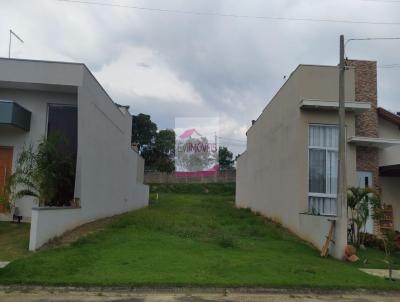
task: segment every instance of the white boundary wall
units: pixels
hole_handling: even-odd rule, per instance
[[[89,213],[81,208],[44,207],[42,208],[37,207],[32,209],[31,224],[30,235],[29,250],[34,251],[41,247],[50,240],[61,235],[67,231],[71,230],[78,226],[103,217],[112,216],[149,205],[147,203],[148,198],[143,198],[140,203],[135,200],[121,204],[111,212],[104,216],[94,212]],[[140,186],[138,196],[148,196],[148,186]]]

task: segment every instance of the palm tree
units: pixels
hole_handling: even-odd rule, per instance
[[[348,207],[350,211],[351,237],[352,243],[358,246],[364,243],[366,228],[366,222],[371,215],[373,219],[377,219],[379,214],[378,210],[381,206],[379,195],[374,189],[370,188],[352,187],[348,189],[347,200]],[[363,230],[364,235],[362,236],[360,235]],[[370,209],[372,209],[372,213],[370,213]]]
[[[12,202],[25,196],[33,196],[37,201],[39,206],[49,205],[56,196],[61,185],[68,184],[74,186],[74,168],[72,159],[68,156],[59,151],[59,147],[62,140],[62,136],[53,134],[41,140],[36,151],[31,144],[24,147],[18,158],[15,172],[7,179],[6,188],[6,192]]]

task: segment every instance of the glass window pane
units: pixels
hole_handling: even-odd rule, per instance
[[[309,146],[327,148],[325,147],[334,148],[338,148],[338,128],[335,126],[326,126],[310,125],[309,130]]]
[[[324,215],[336,215],[336,199],[332,198],[325,198],[324,203]]]
[[[327,193],[332,194],[336,194],[337,192],[337,185],[338,165],[338,152],[336,151],[328,151],[327,154],[327,174],[326,178],[327,184]]]
[[[314,146],[323,147],[324,145],[324,131],[323,127],[319,126],[314,126],[314,125],[309,127],[309,144],[310,146]]]
[[[336,200],[335,198],[331,198],[315,197],[310,196],[309,199],[309,211],[312,213],[322,215],[336,215]]]
[[[325,127],[327,132],[327,134],[326,147],[333,148],[338,148],[338,128],[334,126],[329,126],[331,127]]]
[[[63,135],[62,136],[66,143],[62,145],[62,150],[70,155],[75,159],[77,152],[77,143],[78,131],[77,129],[78,125],[77,118],[78,120],[77,106],[49,105],[48,118],[48,129],[47,131],[48,135],[55,134]]]
[[[309,152],[309,192],[318,193],[326,193],[326,151],[317,149],[310,149]]]

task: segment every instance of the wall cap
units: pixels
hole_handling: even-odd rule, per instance
[[[83,209],[80,207],[52,207],[46,206],[48,207],[34,207],[33,206],[32,211],[41,211],[58,210],[66,210]]]

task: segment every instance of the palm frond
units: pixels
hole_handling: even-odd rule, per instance
[[[15,193],[15,197],[18,199],[26,196],[31,196],[37,198],[39,198],[39,194],[38,193],[28,189],[25,189],[21,190]]]

